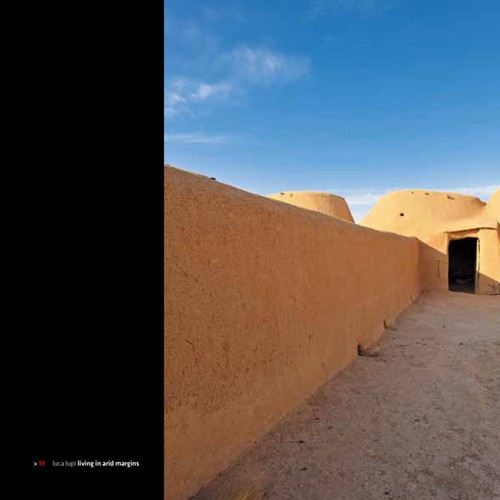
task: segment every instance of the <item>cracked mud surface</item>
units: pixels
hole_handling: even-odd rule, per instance
[[[500,500],[500,297],[452,293],[421,295],[384,334],[371,353],[363,353],[345,370],[324,384],[307,400],[278,424],[269,434],[238,458],[234,464],[194,497],[198,500],[232,499],[245,500],[275,499],[330,500],[415,499]]]

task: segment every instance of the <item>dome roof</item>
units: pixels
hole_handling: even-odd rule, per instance
[[[496,228],[498,221],[498,213],[495,218],[494,211],[498,212],[498,207],[500,200],[496,192],[488,204],[475,197],[463,194],[425,190],[403,190],[389,193],[381,198],[359,224],[364,226],[410,236],[416,236],[447,232],[460,231],[477,228]]]
[[[268,195],[268,198],[274,199],[280,201],[300,207],[319,212],[349,222],[354,223],[354,219],[344,198],[330,193],[307,191],[289,191],[276,194]]]

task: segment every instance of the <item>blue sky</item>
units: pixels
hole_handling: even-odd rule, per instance
[[[165,162],[262,195],[289,190],[310,190],[332,192],[345,197],[357,222],[377,198],[390,190],[410,188],[445,190],[473,194],[486,201],[500,185],[500,0],[294,0],[252,1],[168,0],[165,5]]]

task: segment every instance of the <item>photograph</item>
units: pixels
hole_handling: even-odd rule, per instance
[[[166,500],[500,500],[500,1],[494,0],[164,0],[163,25],[163,382],[163,493]]]

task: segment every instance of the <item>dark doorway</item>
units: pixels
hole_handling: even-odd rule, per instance
[[[450,241],[448,250],[449,258],[449,271],[448,275],[449,283],[449,290],[458,292],[473,293],[475,292],[478,238],[462,238],[464,239]]]

